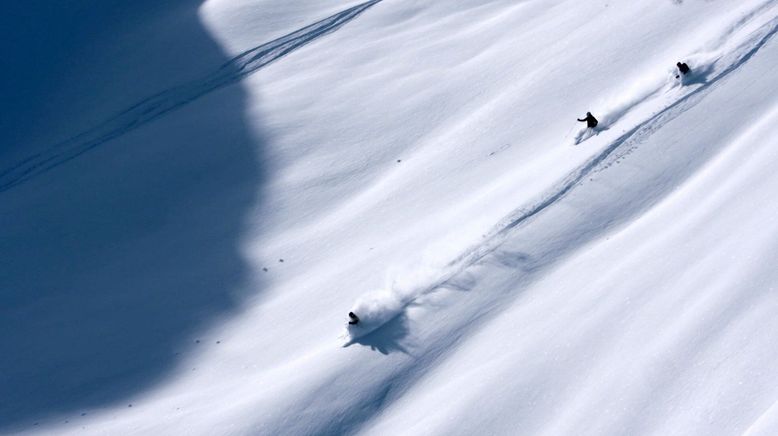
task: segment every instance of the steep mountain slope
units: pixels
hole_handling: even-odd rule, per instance
[[[58,93],[86,111],[44,118],[58,139],[20,128],[7,134],[15,141],[2,155],[2,235],[11,259],[1,275],[3,336],[0,387],[13,395],[0,404],[1,430],[28,433],[369,434],[733,434],[774,431],[775,292],[776,212],[774,171],[778,98],[773,71],[778,67],[778,1],[752,0],[732,5],[706,1],[437,1],[385,0],[339,3],[213,0],[154,9],[129,32],[116,33],[79,71],[96,75],[116,71],[117,85],[85,91],[65,75]],[[111,52],[142,42],[177,56],[111,65]],[[575,120],[588,110],[601,120],[596,134],[576,145],[586,132]],[[177,44],[157,44],[173,22],[179,22]],[[693,73],[682,80],[674,78],[676,60],[688,61]],[[361,326],[345,331],[345,314],[352,309],[362,316]]]

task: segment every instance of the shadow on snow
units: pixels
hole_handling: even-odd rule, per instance
[[[85,155],[38,178],[35,183],[19,185],[2,194],[0,236],[4,251],[0,290],[0,432],[19,430],[58,419],[71,419],[112,403],[126,407],[135,395],[159,382],[177,365],[180,355],[195,347],[217,346],[212,339],[195,343],[194,334],[211,326],[215,320],[233,313],[240,307],[239,289],[246,283],[247,269],[238,247],[248,209],[256,206],[266,170],[258,165],[264,149],[261,136],[244,125],[246,97],[240,87],[232,86],[167,115],[163,122],[149,123],[127,134],[107,136],[110,146]],[[172,52],[197,49],[197,56],[170,56],[155,67],[196,68],[203,58],[215,63],[227,60],[200,25],[193,2],[187,2],[188,11],[175,10],[176,16],[187,20],[186,33],[177,40],[180,46],[166,47]],[[55,150],[48,157],[67,157]],[[139,65],[139,72],[155,73]]]
[[[405,310],[377,329],[363,336],[353,338],[343,346],[348,347],[354,344],[370,347],[372,351],[377,351],[385,355],[395,352],[400,352],[405,354],[409,354],[408,350],[402,345],[403,340],[408,336],[409,332],[408,319]]]
[[[131,402],[132,397],[164,379],[179,361],[179,355],[195,347],[212,347],[228,338],[193,336],[238,310],[247,281],[247,269],[238,247],[247,213],[261,205],[261,189],[269,171],[262,167],[264,143],[261,133],[244,124],[246,100],[243,89],[230,84],[343,25],[380,0],[365,2],[230,59],[225,57],[201,25],[196,12],[200,1],[183,0],[162,6],[150,0],[119,5],[83,0],[88,8],[55,7],[42,0],[19,3],[5,15],[5,30],[28,44],[27,50],[19,49],[20,62],[1,72],[10,82],[9,88],[30,88],[27,92],[10,93],[16,122],[34,118],[32,105],[48,105],[46,83],[34,74],[45,69],[53,71],[70,55],[59,41],[81,31],[82,41],[72,40],[69,47],[78,47],[101,34],[112,35],[115,19],[130,16],[147,23],[147,10],[172,12],[173,37],[144,48],[144,57],[156,61],[134,65],[132,82],[166,71],[195,71],[205,65],[222,66],[203,78],[167,89],[137,102],[101,123],[65,141],[39,150],[0,171],[0,239],[5,249],[0,282],[0,432],[90,413],[90,409]],[[15,143],[15,153],[34,136],[35,120],[0,132]],[[106,93],[138,85],[116,79]],[[393,347],[387,342],[376,345],[387,352]],[[82,20],[79,26],[62,17]]]

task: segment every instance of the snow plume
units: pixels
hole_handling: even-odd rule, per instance
[[[451,276],[452,267],[443,266],[430,262],[423,262],[421,267],[389,271],[387,279],[387,285],[382,288],[369,292],[358,298],[351,309],[360,319],[359,325],[348,325],[349,338],[354,339],[366,335],[378,329],[403,314],[406,308],[422,296],[431,292]]]
[[[376,290],[368,293],[358,299],[351,310],[359,317],[360,321],[358,325],[349,325],[349,333],[350,337],[354,338],[362,336],[375,330],[398,316],[412,300],[412,295],[408,294],[404,294],[396,289],[389,288]]]
[[[406,263],[390,268],[387,272],[384,286],[379,289],[367,292],[357,299],[350,310],[360,318],[359,325],[348,325],[348,335],[351,340],[364,336],[384,326],[403,314],[409,306],[426,304],[424,297],[444,287],[460,287],[452,283],[452,279],[498,245],[502,240],[500,231],[503,227],[499,225],[495,227],[492,220],[482,218],[459,224],[456,230],[434,241],[430,241],[428,245],[419,256],[409,259]]]

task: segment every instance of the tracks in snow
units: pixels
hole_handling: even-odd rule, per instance
[[[778,17],[774,17],[762,26],[743,43],[739,45],[734,53],[719,58],[710,65],[706,66],[708,71],[712,71],[700,85],[686,93],[659,111],[630,129],[609,144],[599,153],[571,172],[542,200],[530,207],[520,209],[505,219],[487,237],[487,241],[454,261],[466,265],[471,265],[495,249],[507,234],[560,201],[588,176],[602,169],[607,160],[619,151],[629,152],[662,127],[695,105],[714,89],[715,85],[745,64],[778,33]]]
[[[404,316],[405,309],[420,298],[442,287],[451,285],[456,288],[456,283],[471,268],[480,264],[491,254],[496,252],[519,230],[545,212],[550,211],[585,181],[587,177],[608,167],[610,161],[630,152],[664,126],[698,104],[728,77],[751,59],[778,33],[778,16],[773,16],[752,31],[730,51],[724,52],[708,65],[708,73],[703,81],[684,89],[677,98],[667,103],[660,110],[639,122],[608,144],[599,152],[570,173],[536,203],[517,209],[496,225],[483,240],[451,261],[436,278],[417,287],[418,293],[412,298],[406,298],[407,304],[398,310],[394,319]],[[349,411],[347,417],[342,414],[323,423],[319,430],[324,433],[358,432],[380,412],[387,409],[393,400],[400,397],[434,366],[439,364],[456,343],[476,329],[478,324],[473,322],[485,314],[498,310],[496,302],[516,294],[482,294],[475,305],[461,308],[460,312],[472,314],[436,327],[438,336],[424,344],[424,350],[401,362],[380,377],[371,381],[370,386],[363,388],[367,393],[343,409]],[[559,256],[535,262],[529,258],[529,272],[559,260]],[[374,330],[379,334],[384,329],[389,331],[383,335],[392,338],[392,321]],[[348,368],[349,377],[361,376],[352,372],[356,368]],[[578,247],[566,246],[566,254]],[[370,341],[354,341],[370,345]]]
[[[221,88],[235,83],[273,62],[322,37],[337,30],[382,0],[370,0],[345,10],[277,39],[246,51],[222,65],[217,71],[199,80],[165,90],[144,99],[92,128],[30,156],[0,172],[0,193],[13,188],[41,174],[68,162],[93,149],[161,117]]]
[[[406,307],[421,297],[451,283],[459,275],[499,248],[512,232],[558,203],[567,196],[589,176],[606,168],[610,159],[627,154],[636,148],[656,131],[697,104],[723,80],[746,63],[778,33],[778,16],[774,16],[750,33],[729,52],[724,51],[707,65],[696,66],[700,71],[704,71],[697,81],[682,89],[683,93],[648,118],[639,122],[610,143],[601,151],[566,176],[536,203],[516,209],[493,228],[481,241],[452,260],[427,282],[418,284],[414,291],[402,290],[401,295],[404,305],[394,309],[393,319],[402,315]],[[722,41],[722,50],[732,38],[737,41],[738,33],[763,15],[757,13],[769,8],[763,5],[738,23],[726,34],[733,37]],[[642,104],[644,99],[634,103],[632,107]],[[383,326],[377,326],[372,331],[380,330]]]

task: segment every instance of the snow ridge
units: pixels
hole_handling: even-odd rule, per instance
[[[144,99],[109,119],[90,129],[22,160],[14,165],[0,172],[0,192],[6,191],[37,176],[63,164],[95,148],[161,117],[221,88],[235,83],[275,61],[316,40],[337,30],[382,0],[370,0],[342,11],[284,36],[246,51],[224,64],[215,72],[199,80],[162,91]]]

